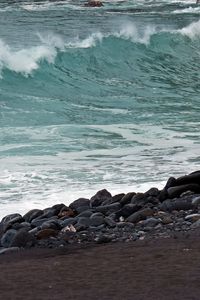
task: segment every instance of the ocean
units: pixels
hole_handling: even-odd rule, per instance
[[[144,191],[153,186],[162,188],[169,176],[180,176],[199,169],[200,127],[200,7],[194,1],[156,0],[103,0],[104,6],[93,8],[84,6],[85,0],[42,1],[24,0],[1,0],[0,5],[0,216],[15,212],[24,213],[33,208],[44,208],[59,203],[67,204],[80,197],[89,198],[99,190],[105,188],[113,194],[135,191]]]

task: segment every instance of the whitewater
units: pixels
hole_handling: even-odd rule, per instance
[[[199,118],[200,106],[199,102],[200,84],[200,5],[196,5],[194,1],[160,1],[156,0],[142,1],[104,0],[104,7],[96,8],[84,7],[85,0],[41,1],[26,0],[14,1],[3,0],[0,4],[0,216],[15,212],[23,213],[33,208],[43,208],[58,203],[68,204],[79,197],[89,198],[99,190],[105,188],[114,195],[121,192],[144,191],[153,186],[161,188],[169,176],[179,176],[199,169],[199,135],[200,123]]]

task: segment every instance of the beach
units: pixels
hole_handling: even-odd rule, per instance
[[[120,300],[133,300],[153,300],[157,299],[162,300],[176,300],[180,299],[187,300],[198,300],[200,292],[199,287],[199,281],[200,277],[199,272],[200,265],[199,258],[199,250],[200,244],[198,234],[187,237],[180,236],[175,239],[164,239],[141,241],[126,243],[114,243],[103,245],[71,246],[61,249],[53,249],[25,250],[18,253],[0,256],[1,272],[0,284],[1,294],[1,298],[7,300],[13,299],[28,300],[57,300],[61,299],[80,300],[86,299],[91,300],[96,299],[107,300],[111,299]]]

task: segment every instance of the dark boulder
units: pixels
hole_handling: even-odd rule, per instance
[[[90,203],[91,207],[95,207],[99,206],[105,201],[111,201],[112,199],[112,195],[105,189],[98,191],[92,198],[91,196]]]
[[[168,197],[170,198],[174,198],[178,197],[183,193],[187,191],[191,191],[195,193],[199,193],[200,191],[200,185],[196,184],[192,184],[193,183],[189,184],[182,185],[171,187],[167,189]]]
[[[147,216],[151,216],[155,213],[154,212],[153,210],[149,208],[145,208],[145,209],[140,210],[136,212],[129,216],[126,220],[127,222],[136,223],[137,223],[142,220],[146,219]]]
[[[23,217],[25,221],[30,223],[32,220],[42,215],[43,214],[43,210],[39,209],[33,209],[31,210],[24,215]]]
[[[85,198],[80,198],[72,202],[69,206],[71,209],[77,211],[79,213],[80,213],[79,209],[82,207],[86,207],[89,208],[90,206],[90,200]]]
[[[132,198],[133,198],[134,194],[135,195],[137,194],[134,192],[129,192],[131,193],[127,193],[127,194],[123,196],[123,198],[119,201],[122,206],[130,203]]]

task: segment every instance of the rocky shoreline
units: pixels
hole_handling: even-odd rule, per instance
[[[0,254],[18,251],[25,248],[60,248],[72,244],[102,243],[115,242],[126,242],[139,240],[143,240],[149,238],[160,238],[175,237],[178,233],[188,234],[196,229],[200,228],[200,171],[197,171],[178,178],[170,177],[162,191],[156,188],[152,188],[144,193],[139,193],[131,192],[127,194],[122,193],[117,195],[112,196],[106,189],[99,191],[90,199],[80,198],[74,201],[68,207],[64,204],[57,204],[44,210],[34,209],[28,212],[23,216],[17,213],[5,216],[0,223]]]

